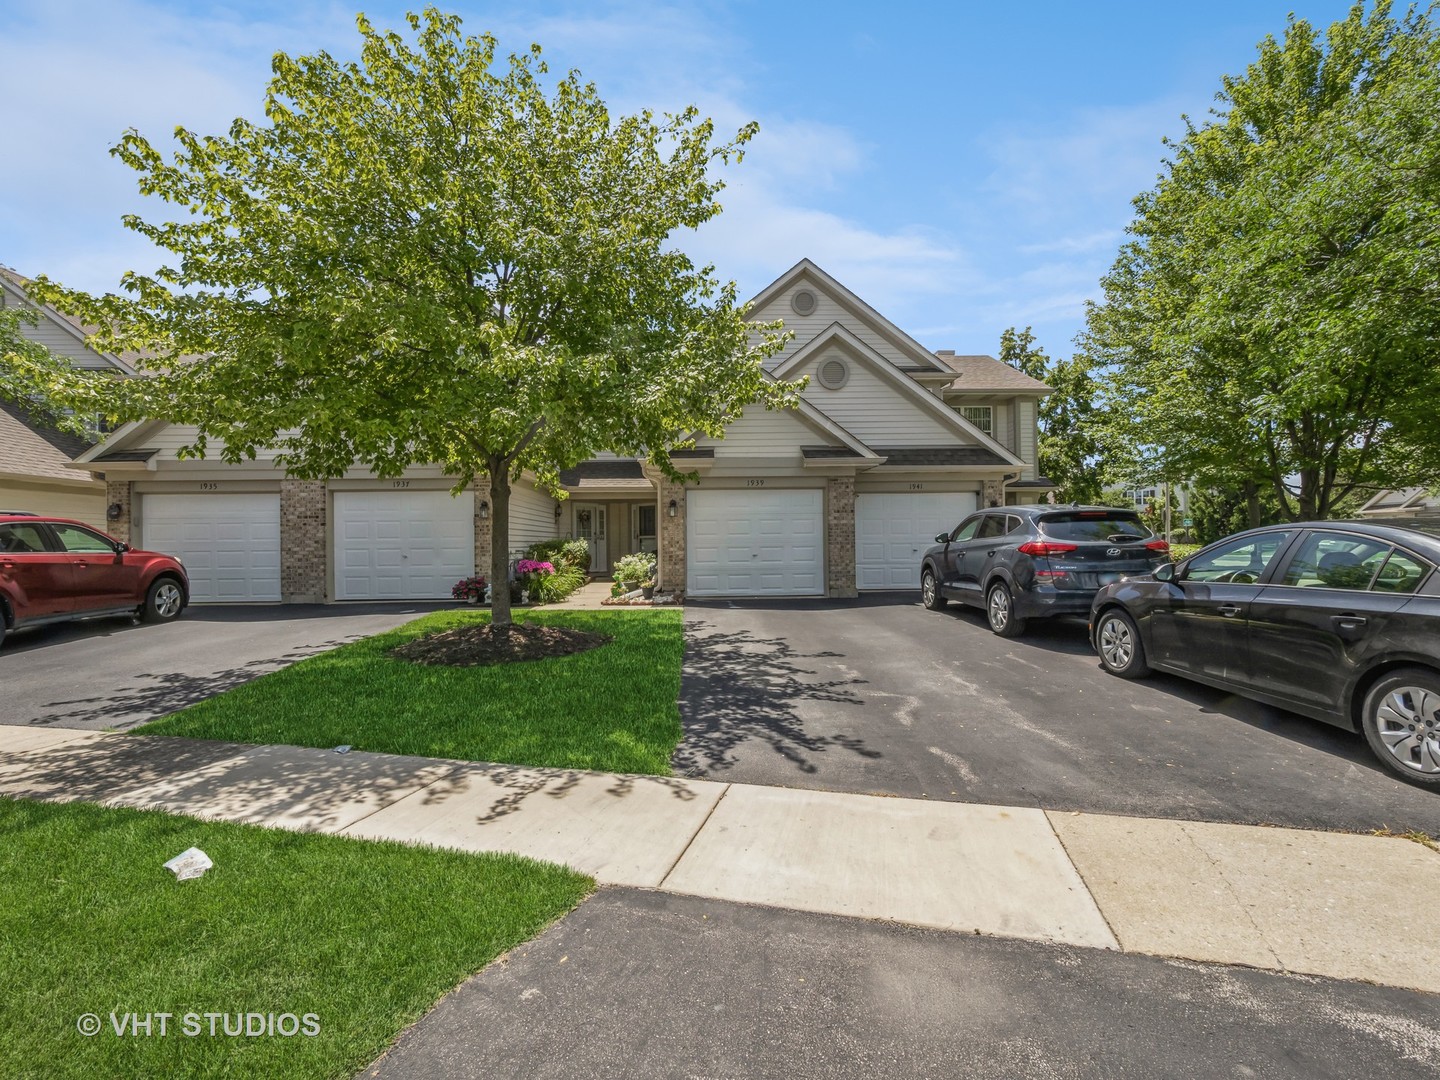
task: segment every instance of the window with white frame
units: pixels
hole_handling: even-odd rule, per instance
[[[969,405],[967,406],[959,406],[955,409],[964,418],[986,435],[992,435],[992,405]]]

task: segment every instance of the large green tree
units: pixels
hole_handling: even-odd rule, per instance
[[[1267,36],[1244,76],[1226,78],[1209,122],[1188,125],[1154,189],[1137,197],[1131,236],[1104,282],[1104,302],[1090,306],[1082,347],[1102,376],[1109,440],[1132,451],[1131,472],[1219,484],[1245,493],[1253,521],[1266,491],[1284,519],[1326,517],[1358,488],[1432,482],[1440,477],[1440,429],[1432,420],[1440,384],[1440,41],[1427,13],[1412,12],[1398,22],[1382,0],[1367,15],[1361,3],[1322,36],[1303,20],[1290,19],[1282,44]]]
[[[101,410],[105,379],[95,373],[76,368],[69,360],[51,353],[45,346],[28,338],[24,329],[37,323],[35,314],[27,308],[16,306],[0,306],[0,400],[19,406],[35,421],[80,438],[92,438],[97,434],[95,421]]]
[[[1041,401],[1038,410],[1039,437],[1037,451],[1037,472],[1057,483],[1056,497],[1061,502],[1094,503],[1100,498],[1102,490],[1098,457],[1100,450],[1095,433],[1097,386],[1083,357],[1077,356],[1067,360],[1052,360],[1036,343],[1031,327],[1019,332],[1013,326],[1002,333],[998,359],[1051,387],[1052,393]]]
[[[162,417],[198,426],[193,452],[239,462],[273,446],[291,476],[320,479],[342,474],[357,461],[388,478],[417,463],[439,463],[461,488],[487,477],[493,532],[492,582],[506,581],[510,483],[524,469],[555,489],[559,470],[604,449],[645,455],[674,477],[669,451],[691,432],[718,434],[746,403],[785,406],[794,387],[770,380],[760,365],[782,342],[776,328],[748,325],[732,284],[722,285],[668,243],[675,232],[696,227],[720,211],[712,163],[738,159],[755,126],[722,143],[692,107],[676,114],[615,117],[578,73],[551,79],[537,48],[499,61],[493,36],[463,36],[458,18],[431,9],[407,17],[410,33],[378,32],[360,15],[361,59],[344,64],[326,54],[275,57],[263,124],[237,119],[225,135],[204,137],[177,129],[178,151],[168,159],[138,132],[129,132],[112,152],[138,172],[140,189],[184,210],[177,221],[125,220],[177,260],[151,275],[126,274],[123,295],[91,299],[41,282],[44,297],[104,328],[100,345],[150,351],[154,376],[125,384],[115,410],[125,417]],[[493,624],[511,621],[507,589],[496,587]]]

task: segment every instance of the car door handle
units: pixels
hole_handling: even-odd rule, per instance
[[[1347,614],[1333,616],[1331,621],[1338,629],[1345,630],[1352,630],[1357,629],[1366,625],[1368,620],[1364,617]]]
[[[1222,604],[1217,609],[1219,614],[1228,618],[1238,615],[1242,610],[1239,605],[1231,604]]]

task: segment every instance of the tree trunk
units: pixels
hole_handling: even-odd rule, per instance
[[[1248,524],[1251,529],[1261,526],[1261,506],[1259,496],[1259,485],[1253,480],[1246,480],[1243,485]]]
[[[506,459],[493,457],[488,461],[489,477],[489,499],[491,506],[491,544],[490,575],[492,603],[491,608],[491,626],[506,627],[512,625],[509,572],[509,505],[511,491],[508,476],[508,463]]]

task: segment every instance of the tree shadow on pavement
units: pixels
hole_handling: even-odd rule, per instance
[[[689,620],[686,626],[686,644],[682,670],[680,708],[685,737],[671,759],[675,772],[682,776],[715,778],[736,763],[736,751],[745,744],[762,743],[806,774],[818,771],[812,757],[836,748],[871,759],[883,756],[862,739],[843,735],[818,736],[807,731],[795,705],[803,701],[858,705],[865,701],[854,689],[867,683],[862,678],[814,679],[816,672],[805,660],[844,659],[844,654],[830,651],[799,653],[784,638],[759,638],[749,631],[721,632],[704,620]]]
[[[106,727],[120,730],[135,727],[232,689],[240,685],[314,655],[337,648],[357,638],[348,637],[323,642],[290,651],[280,656],[251,661],[246,664],[202,675],[192,675],[181,672],[136,672],[129,685],[100,694],[85,695],[83,680],[55,688],[56,698],[42,702],[43,714],[34,716],[8,715],[9,707],[1,705],[0,721],[38,725]]]

